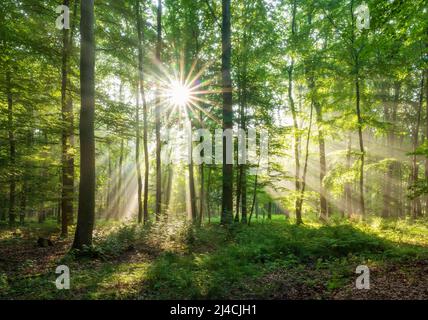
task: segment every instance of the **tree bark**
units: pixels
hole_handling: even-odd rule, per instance
[[[354,80],[356,100],[356,110],[358,125],[358,131],[360,151],[360,166],[359,189],[359,197],[360,213],[364,220],[365,217],[365,211],[364,188],[364,176],[365,154],[363,135],[362,131],[363,129],[363,120],[361,114],[361,110],[360,101],[361,97],[360,90],[360,67],[359,54],[358,50],[354,48],[355,40],[354,7],[354,0],[351,1],[350,11],[352,22],[352,32],[351,41],[354,63],[355,74],[354,75]]]
[[[414,187],[418,181],[419,171],[419,165],[417,161],[417,156],[415,153],[418,147],[419,141],[419,136],[421,117],[423,101],[425,79],[423,73],[420,86],[420,94],[418,107],[417,114],[416,125],[414,131],[413,149],[412,174],[412,183]],[[420,196],[415,196],[412,201],[412,218],[415,219],[421,215],[421,201]]]
[[[148,144],[147,139],[148,136],[147,131],[147,127],[148,123],[147,118],[147,104],[144,85],[145,85],[144,73],[143,69],[144,63],[144,59],[143,48],[145,37],[145,19],[142,18],[140,4],[140,0],[136,0],[136,6],[138,41],[138,59],[139,81],[139,87],[143,105],[143,138],[144,160],[144,173],[143,196],[143,220],[145,225],[148,221],[148,200],[149,166]],[[144,8],[143,13],[144,15]]]
[[[322,220],[326,220],[328,217],[328,205],[326,197],[326,192],[323,183],[326,173],[326,158],[325,145],[324,132],[322,128],[323,119],[322,112],[322,106],[316,101],[314,104],[317,116],[318,137],[319,153],[320,172],[319,177],[320,199],[320,216]]]
[[[137,85],[136,92],[136,137],[135,154],[137,178],[137,196],[138,218],[138,223],[143,223],[143,214],[142,191],[142,177],[140,163],[140,131],[139,100],[139,85]]]
[[[9,189],[9,222],[12,226],[15,222],[16,218],[15,206],[16,192],[16,146],[14,122],[13,120],[14,114],[13,104],[12,87],[11,72],[9,67],[6,72],[6,91],[8,107],[8,124],[9,146],[10,174]]]
[[[232,92],[231,69],[231,21],[230,0],[222,0],[222,73],[223,95],[223,130],[232,129],[233,127]],[[233,150],[227,150],[226,137],[223,137],[223,172],[222,203],[221,224],[228,225],[232,223],[233,219],[233,164],[226,164],[227,152],[233,152]]]
[[[162,179],[161,166],[161,150],[160,127],[161,127],[160,120],[161,105],[160,96],[160,85],[158,82],[156,93],[155,119],[156,143],[156,201],[155,208],[156,220],[159,221],[162,207],[162,187],[161,183]],[[161,58],[162,38],[162,1],[158,0],[157,11],[157,34],[156,55],[156,59],[159,66],[160,69]]]
[[[311,105],[309,126],[307,136],[305,152],[306,152],[305,157],[305,162],[303,170],[302,181],[301,189],[299,193],[298,200],[297,208],[299,212],[302,212],[302,208],[304,197],[305,190],[306,186],[306,178],[308,165],[309,153],[309,149],[310,137],[312,129],[313,106],[313,102]]]
[[[143,137],[144,159],[144,168],[145,172],[144,177],[144,190],[141,190],[142,187],[140,161],[140,150],[139,146],[140,142],[140,131],[139,108],[137,108],[137,140],[138,148],[136,154],[137,167],[138,199],[138,222],[140,223],[143,221],[145,225],[148,221],[148,184],[149,164],[147,140],[147,107],[144,84],[144,73],[143,68],[144,62],[143,47],[145,36],[144,19],[142,19],[140,4],[140,0],[136,0],[135,9],[137,26],[138,40],[138,67],[139,83],[138,87],[140,92],[136,95],[141,94],[143,106]],[[143,201],[141,204],[141,192],[143,192]],[[138,97],[136,101],[139,101]]]
[[[94,0],[81,0],[81,20],[80,24],[81,42],[80,74],[81,90],[80,134],[80,150],[81,148],[80,167],[79,204],[77,226],[73,246],[73,248],[81,249],[85,246],[91,246],[94,223],[95,197],[95,150],[94,127],[95,95],[95,50],[94,27],[95,23],[94,14]]]
[[[425,79],[426,81],[425,88],[426,116],[426,130],[425,139],[427,143],[428,141],[428,67],[425,71]],[[425,179],[427,184],[428,184],[428,156],[425,162]],[[428,216],[428,196],[427,194],[425,201],[425,215]]]
[[[299,195],[301,186],[300,183],[300,156],[299,152],[300,144],[299,131],[297,120],[297,113],[293,96],[293,81],[294,61],[293,57],[291,63],[288,69],[288,98],[292,114],[294,131],[293,135],[294,137],[294,146],[295,168],[295,188],[296,196],[295,205],[296,223],[301,225],[302,221],[302,217],[301,210],[299,204]],[[297,2],[298,1],[294,0],[292,10],[292,19],[291,36],[293,40],[296,32],[296,20]]]
[[[61,95],[62,119],[63,123],[62,136],[62,183],[61,206],[61,236],[66,237],[68,236],[68,227],[73,221],[73,217],[74,179],[74,156],[73,152],[74,144],[74,126],[73,103],[71,95],[71,88],[69,76],[71,68],[69,61],[71,55],[73,44],[73,39],[74,23],[77,7],[77,0],[75,0],[73,18],[71,28],[71,32],[67,29],[63,28],[62,73]],[[64,0],[63,4],[69,7],[70,0]]]
[[[188,168],[189,180],[190,202],[190,209],[191,219],[192,223],[196,223],[198,215],[197,216],[196,197],[196,193],[194,177],[194,169],[192,153],[193,153],[192,132],[192,125],[190,122],[189,127],[189,142],[188,140],[189,146],[189,161]]]

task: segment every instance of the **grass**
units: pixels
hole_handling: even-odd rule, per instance
[[[100,223],[95,234],[95,246],[84,253],[92,258],[82,257],[79,252],[68,252],[69,241],[59,241],[53,249],[29,248],[36,252],[30,257],[21,257],[15,266],[1,270],[7,263],[0,260],[0,299],[219,299],[242,298],[331,298],[340,291],[349,290],[356,278],[355,267],[364,264],[377,270],[391,263],[401,266],[428,260],[428,226],[427,222],[391,221],[372,219],[368,222],[353,224],[338,221],[325,226],[312,221],[300,226],[275,215],[273,221],[255,222],[250,226],[235,225],[228,229],[214,223],[198,229],[180,221],[143,227],[135,225]],[[35,226],[27,226],[21,230],[22,236],[16,236],[7,228],[0,229],[0,248],[19,248],[27,241],[27,247],[37,232],[58,234],[57,226],[49,223],[36,231]],[[71,290],[57,290],[55,286],[55,267],[63,263],[71,268]],[[45,258],[50,255],[54,255],[50,260]],[[48,250],[56,250],[54,254]]]

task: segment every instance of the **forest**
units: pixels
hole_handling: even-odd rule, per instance
[[[145,300],[242,299],[281,300],[428,299],[428,6],[425,0],[65,0],[1,0],[0,5],[0,300],[60,300],[127,299]]]

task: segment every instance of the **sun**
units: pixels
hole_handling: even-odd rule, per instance
[[[168,89],[168,93],[167,94],[169,102],[173,105],[179,107],[184,107],[189,104],[189,103],[191,99],[191,90],[189,87],[182,83],[178,81],[173,81]]]

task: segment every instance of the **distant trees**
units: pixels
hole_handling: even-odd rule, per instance
[[[297,223],[302,223],[308,213],[316,213],[323,222],[336,214],[351,218],[378,215],[386,218],[410,216],[418,218],[426,214],[428,162],[425,157],[428,125],[426,49],[424,1],[400,2],[367,1],[372,16],[370,29],[358,30],[355,11],[359,4],[356,0],[345,3],[289,0],[268,2],[262,0],[222,1],[185,0],[148,2],[140,0],[100,2],[97,6],[96,29],[93,14],[93,1],[82,1],[81,16],[77,11],[78,1],[62,0],[63,5],[72,6],[71,28],[57,31],[54,23],[45,23],[44,11],[59,3],[50,0],[33,7],[28,0],[19,1],[7,0],[0,5],[0,16],[5,17],[0,29],[0,220],[13,223],[39,216],[41,222],[55,215],[61,224],[62,234],[66,237],[76,204],[74,186],[79,183],[79,203],[75,247],[90,244],[95,212],[100,218],[115,219],[136,214],[138,223],[158,219],[165,213],[165,219],[186,215],[199,225],[219,214],[222,225],[238,221],[246,223],[263,208],[268,215],[271,201],[271,216],[295,210]],[[162,158],[172,152],[161,138],[172,127],[180,127],[190,118],[192,128],[217,129],[267,129],[269,133],[269,174],[254,170],[256,165],[237,163],[237,148],[227,151],[227,136],[223,137],[223,165],[170,164]],[[171,81],[177,77],[195,87],[193,101],[184,108],[171,107],[165,97]],[[81,102],[79,133],[75,132],[76,107]],[[93,71],[95,43],[97,47],[97,76]],[[234,153],[234,165],[226,162],[227,153]],[[81,43],[74,26],[80,18]],[[75,82],[79,74],[81,82],[81,97]],[[80,46],[80,71],[75,50]],[[81,141],[74,146],[74,136]]]

